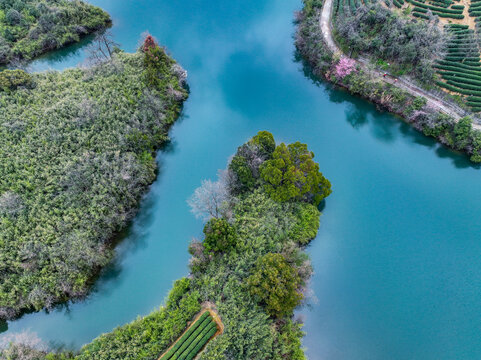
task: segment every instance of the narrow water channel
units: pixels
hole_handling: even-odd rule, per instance
[[[270,130],[281,142],[303,141],[313,150],[324,174],[331,180],[334,190],[325,207],[319,235],[309,248],[314,268],[309,305],[297,312],[305,321],[307,355],[312,360],[481,359],[481,173],[462,156],[451,153],[414,131],[394,117],[377,111],[374,106],[322,83],[318,85],[304,75],[302,64],[295,61],[293,42],[293,13],[302,6],[299,0],[251,0],[241,1],[90,0],[108,11],[113,17],[115,39],[128,51],[134,50],[143,31],[151,32],[188,71],[191,95],[186,104],[183,118],[172,128],[172,145],[159,154],[160,174],[142,204],[142,208],[119,246],[115,262],[104,272],[91,295],[84,301],[57,308],[52,311],[29,314],[16,321],[0,324],[1,336],[28,330],[48,342],[77,348],[99,335],[149,312],[161,305],[174,280],[188,273],[188,244],[191,238],[201,234],[202,224],[191,215],[186,200],[204,178],[213,178],[237,147],[259,130]],[[84,47],[78,46],[45,57],[33,64],[33,70],[60,69],[78,64],[85,56]]]

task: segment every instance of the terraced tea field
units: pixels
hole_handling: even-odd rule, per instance
[[[437,61],[434,66],[439,76],[437,85],[453,94],[463,95],[467,104],[473,112],[481,112],[481,73],[480,50],[481,38],[479,34],[481,23],[481,0],[462,0],[464,4],[459,1],[447,0],[392,0],[392,5],[400,10],[410,8],[411,16],[421,19],[430,19],[430,14],[439,16],[441,24],[449,38],[444,58]],[[368,4],[377,0],[335,0],[334,7],[335,15],[355,13],[360,6]],[[378,1],[385,6],[390,4],[390,0]]]
[[[219,325],[208,310],[207,310],[192,323],[182,335],[158,360],[193,360],[203,348],[214,336],[219,330]]]

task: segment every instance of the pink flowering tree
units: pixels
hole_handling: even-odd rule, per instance
[[[338,79],[342,79],[348,75],[355,71],[355,62],[352,58],[342,57],[336,65],[335,68],[335,75]]]

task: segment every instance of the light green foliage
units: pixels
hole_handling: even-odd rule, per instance
[[[134,214],[141,196],[155,177],[155,150],[167,140],[167,130],[179,114],[182,101],[187,96],[173,67],[165,65],[160,82],[147,88],[143,75],[144,54],[140,52],[135,54],[116,53],[112,60],[91,69],[72,69],[61,72],[48,72],[30,75],[36,85],[35,89],[19,88],[14,91],[0,92],[0,194],[0,318],[8,318],[27,308],[38,310],[55,302],[86,294],[91,279],[109,260],[112,254],[109,242]]]
[[[266,309],[271,316],[278,317],[282,317],[291,314],[294,308],[299,304],[303,297],[302,293],[298,291],[301,285],[301,280],[295,268],[291,266],[282,254],[269,253],[258,260],[255,268],[252,274],[248,279],[248,284],[250,293],[261,300],[266,305]]]
[[[225,219],[212,218],[212,219],[208,221],[203,230],[205,237],[203,244],[206,251],[208,252],[221,253],[226,252],[235,247],[237,240],[237,234],[234,227],[228,223]]]
[[[277,349],[276,358],[294,360],[306,360],[306,357],[302,348],[301,340],[304,334],[301,329],[303,325],[290,319],[280,327],[280,335],[278,341]]]
[[[260,155],[268,159],[271,156],[275,149],[276,145],[273,135],[269,132],[265,131],[259,131],[258,134],[253,137],[248,143],[258,147]]]
[[[59,48],[67,44],[79,41],[80,37],[106,27],[110,22],[110,16],[99,8],[81,1],[55,0],[1,0],[0,5],[0,64],[5,64],[15,59],[30,59],[47,51]]]
[[[34,87],[34,83],[31,75],[26,72],[22,70],[5,70],[0,72],[0,91],[6,91],[15,90],[19,87],[32,88]]]
[[[331,184],[319,171],[319,165],[313,161],[314,154],[307,149],[307,145],[297,142],[287,146],[283,143],[276,147],[272,155],[272,159],[266,161],[261,167],[261,177],[265,182],[265,188],[267,193],[276,201],[283,202],[288,201],[293,199],[307,201],[317,205],[326,197],[331,193]]]
[[[320,223],[320,212],[313,204],[303,203],[298,205],[298,209],[295,214],[297,218],[297,221],[291,232],[289,236],[292,240],[302,245],[304,245],[311,241],[317,234]]]

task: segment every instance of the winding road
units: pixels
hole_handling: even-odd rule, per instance
[[[393,78],[383,76],[384,72],[376,70],[370,72],[378,76],[387,82],[410,93],[415,96],[421,96],[427,99],[427,104],[438,111],[445,113],[451,116],[457,121],[467,115],[466,111],[455,105],[437,97],[422,89],[404,77],[399,77],[396,82]],[[319,21],[323,38],[331,52],[340,56],[345,56],[337,45],[332,34],[331,23],[331,17],[333,4],[333,0],[324,0],[324,2]],[[369,61],[365,58],[354,59],[357,63],[365,68],[369,66]],[[481,125],[474,123],[472,125],[474,129],[481,130]]]

